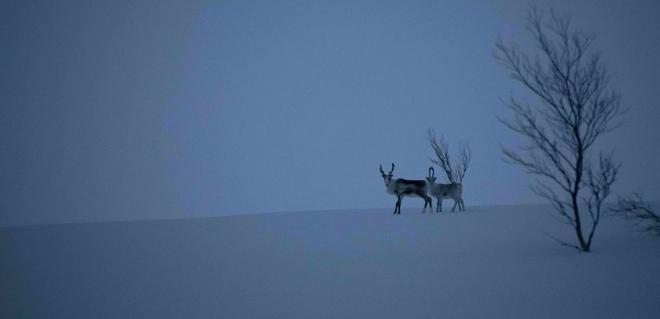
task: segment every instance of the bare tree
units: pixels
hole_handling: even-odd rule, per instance
[[[511,130],[523,136],[526,144],[518,150],[503,148],[504,161],[521,166],[529,173],[538,177],[532,189],[537,195],[550,201],[560,220],[574,228],[578,245],[561,243],[585,252],[590,251],[592,240],[600,219],[603,201],[609,196],[611,186],[616,180],[620,165],[615,162],[611,153],[599,156],[598,164],[593,166],[589,163],[594,144],[601,137],[619,126],[616,122],[622,113],[619,93],[609,87],[609,76],[600,59],[600,53],[592,49],[594,37],[575,29],[571,24],[570,18],[551,12],[549,16],[533,7],[529,13],[527,29],[532,36],[536,51],[531,54],[523,52],[516,44],[506,44],[498,40],[494,52],[495,60],[504,67],[512,79],[519,83],[536,97],[537,102],[533,105],[513,97],[504,102],[514,115],[511,119],[499,119]],[[591,227],[585,237],[583,214],[581,210],[585,205],[590,219]]]
[[[651,232],[657,235],[660,235],[660,215],[654,211],[651,207],[645,200],[643,194],[635,193],[632,197],[626,198],[619,198],[616,204],[613,205],[611,209],[615,212],[621,213],[625,216],[640,221],[643,225],[645,231]]]
[[[444,171],[449,182],[455,184],[462,184],[464,178],[471,161],[471,149],[467,143],[460,143],[456,161],[452,160],[449,150],[449,145],[443,136],[437,137],[433,131],[429,130],[428,135],[430,144],[433,149],[435,156],[431,161],[440,167]]]

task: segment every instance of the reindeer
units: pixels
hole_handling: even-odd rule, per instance
[[[429,142],[435,154],[435,159],[430,160],[443,170],[450,184],[435,183],[435,176],[433,167],[429,167],[429,175],[426,179],[429,186],[430,194],[437,198],[436,211],[442,212],[442,198],[452,198],[455,202],[452,212],[455,211],[457,204],[460,212],[465,210],[462,197],[463,187],[463,180],[467,170],[471,162],[471,149],[467,143],[461,143],[456,159],[451,157],[449,150],[449,144],[442,136],[438,138],[433,131],[429,131]]]
[[[432,198],[427,195],[428,190],[427,183],[422,180],[413,180],[399,179],[393,180],[393,173],[395,166],[393,162],[391,169],[387,174],[383,171],[382,165],[380,165],[380,172],[384,180],[387,192],[397,196],[397,200],[394,212],[394,214],[401,214],[401,203],[402,197],[408,196],[415,197],[420,197],[424,199],[425,203],[422,213],[425,213],[428,205],[432,211]]]
[[[459,211],[465,211],[464,204],[462,197],[462,191],[463,189],[462,184],[458,183],[443,184],[441,183],[435,183],[436,179],[433,167],[429,167],[429,174],[427,178],[426,178],[429,195],[437,199],[436,206],[436,212],[442,212],[442,199],[447,198],[453,199],[455,203],[451,211],[454,212],[457,205],[458,205]]]

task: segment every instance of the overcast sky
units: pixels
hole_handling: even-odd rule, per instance
[[[220,215],[294,210],[393,207],[395,199],[386,193],[377,166],[396,162],[396,177],[424,178],[432,155],[425,136],[429,128],[445,135],[455,147],[461,139],[471,143],[474,160],[464,182],[466,206],[540,202],[529,190],[530,177],[501,160],[500,145],[515,145],[520,142],[495,119],[509,114],[498,99],[520,91],[491,56],[497,37],[525,43],[525,1],[222,1],[215,2],[173,1],[2,1],[0,11],[0,225],[9,224]],[[623,95],[623,105],[630,108],[623,127],[606,138],[601,146],[614,149],[625,165],[616,192],[642,191],[655,200],[660,192],[660,99],[657,94],[660,76],[660,6],[657,1],[545,2],[559,10],[571,14],[579,27],[598,36],[595,46],[601,50],[613,82]],[[406,199],[403,208],[422,205],[420,200]]]

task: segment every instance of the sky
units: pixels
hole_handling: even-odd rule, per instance
[[[519,145],[520,140],[495,119],[508,114],[500,99],[524,93],[493,60],[494,42],[499,38],[526,44],[529,40],[524,28],[527,1],[282,1],[0,1],[0,225],[156,218],[177,218],[285,211],[393,207],[395,199],[386,193],[377,165],[396,163],[395,177],[422,179],[426,174],[432,154],[425,135],[430,128],[445,136],[454,147],[462,140],[470,143],[474,159],[464,181],[465,206],[543,202],[528,190],[533,178],[501,160],[501,145]],[[596,44],[628,111],[621,128],[603,139],[601,147],[614,150],[624,165],[615,193],[643,192],[651,199],[660,199],[660,127],[660,102],[656,94],[660,76],[660,7],[656,1],[540,1],[540,5],[571,14],[577,27],[597,36]],[[406,199],[402,205],[422,207],[422,200]]]

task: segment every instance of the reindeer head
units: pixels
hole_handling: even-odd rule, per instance
[[[429,173],[428,177],[426,177],[427,182],[430,184],[434,184],[436,180],[436,178],[434,174],[434,169],[433,167],[429,167]]]
[[[386,174],[383,169],[381,164],[380,167],[380,172],[384,180],[385,186],[387,187],[391,183],[393,176],[393,172],[395,167],[394,163],[392,163],[391,170]]]

